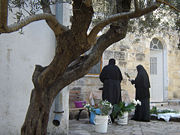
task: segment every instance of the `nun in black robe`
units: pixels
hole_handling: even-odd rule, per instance
[[[110,59],[109,62],[109,64],[105,66],[102,70],[101,74],[100,75],[100,79],[103,84],[103,86],[102,99],[105,100],[109,101],[112,105],[119,103],[121,100],[121,88],[120,84],[123,78],[122,77],[121,71],[120,71],[119,67],[115,65],[115,59]]]
[[[135,109],[135,113],[132,119],[137,121],[141,121],[148,122],[150,121],[150,94],[149,92],[150,84],[148,75],[146,71],[142,65],[138,65],[136,68],[138,73],[135,79],[136,80],[131,80],[131,83],[134,84],[135,84],[136,92],[136,94],[135,99],[141,101],[141,105],[137,105]]]

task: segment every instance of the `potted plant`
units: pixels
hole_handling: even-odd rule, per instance
[[[94,116],[93,119],[93,121],[95,125],[95,131],[101,133],[105,133],[107,132],[108,122],[108,116],[111,114],[113,106],[112,107],[111,103],[105,100],[101,100],[98,104],[97,106],[91,106],[90,104],[86,104],[84,107],[88,109],[91,113],[92,116]],[[91,120],[91,115],[90,117],[90,122]]]
[[[151,119],[157,119],[155,120],[161,119],[165,120],[167,122],[171,120],[172,117],[172,120],[179,121],[180,119],[179,120],[180,116],[180,112],[176,111],[172,109],[164,109],[160,108],[162,109],[155,107],[157,106],[153,106],[150,110]]]
[[[137,100],[133,100],[131,103],[119,102],[118,104],[114,104],[113,106],[113,110],[112,115],[115,120],[116,123],[120,125],[124,125],[128,123],[128,113],[132,111],[132,110],[136,108],[134,107],[138,104],[141,105],[141,102],[139,100],[135,101]]]

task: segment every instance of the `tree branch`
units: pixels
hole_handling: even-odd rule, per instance
[[[57,91],[53,91],[56,96],[56,93],[72,82],[86,75],[93,65],[97,64],[100,60],[105,49],[111,45],[111,44],[124,38],[125,36],[125,34],[123,33],[119,34],[119,33],[112,33],[111,30],[110,31],[100,37],[97,42],[93,47],[91,51],[88,55],[82,56],[81,56],[68,66],[67,70],[65,71],[63,75],[58,77],[56,81],[58,83],[54,83],[51,87],[51,89],[55,89]],[[51,90],[50,95],[52,92]],[[116,35],[118,34],[118,36]]]
[[[157,2],[162,3],[169,6],[171,8],[179,12],[180,12],[180,10],[175,7],[169,3],[165,1],[160,0],[156,0]]]
[[[55,94],[55,96],[58,92],[60,90],[75,80],[76,80],[82,77],[87,74],[91,67],[99,62],[105,49],[114,43],[122,39],[126,36],[127,28],[128,23],[126,22],[129,20],[120,20],[117,26],[111,26],[109,30],[104,34],[99,37],[96,44],[93,47],[89,53],[89,54],[82,56],[81,56],[71,63],[66,70],[61,76],[57,77],[55,81],[56,83],[51,86],[51,89],[54,89],[55,91],[48,93],[51,94]],[[123,6],[119,6],[117,7],[118,11],[116,12],[122,12],[129,11],[130,9],[129,4],[130,6],[130,1],[125,0],[122,2],[126,2],[128,3],[124,3]],[[62,83],[59,83],[60,82]]]
[[[135,12],[138,12],[139,8],[138,4],[138,0],[134,0],[134,2]]]
[[[92,45],[96,42],[96,37],[99,32],[100,31],[107,25],[113,22],[117,21],[121,19],[130,19],[139,17],[155,10],[159,7],[159,4],[155,4],[151,6],[143,9],[139,9],[139,12],[134,12],[136,11],[131,12],[127,12],[116,14],[107,19],[103,21],[102,21],[94,27],[91,31],[88,36],[88,43]]]
[[[91,2],[91,0],[72,0],[74,1],[73,4],[73,15],[71,19],[72,24],[71,28],[73,32],[74,35],[76,35],[75,38],[76,36],[76,41],[79,42],[79,45],[84,44],[85,44],[87,45],[82,47],[86,47],[91,45],[88,45],[87,38],[87,32],[91,23],[93,14],[94,14],[93,9]]]
[[[40,14],[29,16],[20,21],[21,22],[15,23],[6,27],[5,30],[2,31],[0,28],[0,33],[8,33],[17,31],[21,28],[35,21],[44,20],[46,20],[52,23],[52,25],[53,23],[55,27],[58,26],[59,34],[65,31],[67,31],[67,28],[64,26],[58,23],[58,22],[55,17],[50,14],[45,13],[41,14]]]
[[[0,0],[0,31],[4,31],[5,30],[7,25],[7,21],[8,7],[8,0]]]
[[[43,67],[40,65],[35,65],[35,69],[32,77],[32,81],[36,89],[38,86],[38,80],[37,82],[38,77],[43,71],[44,70],[48,67]]]
[[[83,2],[87,7],[91,7],[92,5],[92,0],[84,0]]]
[[[57,83],[54,83],[51,87],[51,89],[53,89],[56,91],[51,91],[50,95],[51,94],[54,94],[55,95],[62,89],[66,86],[70,84],[72,82],[82,77],[87,74],[91,67],[96,64],[99,60],[97,56],[94,60],[94,56],[96,55],[89,55],[91,56],[87,55],[89,56],[86,55],[85,57],[80,57],[75,62],[73,62],[77,64],[73,64],[67,68],[66,72],[61,76],[59,76],[56,80]]]
[[[61,28],[61,24],[59,23],[55,25],[54,24],[54,23],[48,20],[46,20],[46,22],[50,28],[54,31],[55,35],[56,35],[60,34]],[[47,2],[46,4],[46,1],[42,0],[41,2],[42,8],[44,13],[52,14],[50,6]]]

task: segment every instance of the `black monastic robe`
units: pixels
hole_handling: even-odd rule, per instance
[[[135,111],[135,113],[133,119],[139,121],[148,121],[146,122],[150,121],[150,94],[149,92],[150,84],[148,75],[146,71],[142,65],[138,65],[137,68],[138,73],[136,78],[134,78],[136,79],[131,81],[132,84],[135,84],[136,92],[135,100],[136,98],[136,100],[140,100],[141,101],[141,105],[137,105]]]
[[[109,64],[104,67],[100,75],[100,79],[102,83],[103,81],[103,86],[102,99],[105,100],[109,101],[112,105],[115,104],[119,103],[121,100],[121,88],[120,84],[123,78],[122,79],[122,75],[120,69],[115,65],[115,61],[114,59],[110,59],[109,62]]]

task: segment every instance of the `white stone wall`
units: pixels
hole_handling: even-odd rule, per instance
[[[38,21],[40,22],[35,22],[23,28],[24,33],[25,34],[21,35],[17,32],[9,34],[1,34],[0,37],[0,78],[0,119],[0,135],[19,135],[22,124],[23,124],[29,103],[30,98],[30,94],[33,87],[32,81],[32,74],[34,70],[35,64],[39,64],[45,67],[51,61],[54,55],[55,45],[55,41],[54,36],[50,28],[46,25],[45,21]]]
[[[54,102],[51,108],[49,119],[47,132],[49,132],[46,134],[51,135],[68,135],[69,125],[69,88],[68,86],[64,88],[60,93],[60,100],[59,98],[60,105],[63,105],[60,107],[60,111],[61,110],[65,112],[61,114],[60,120],[60,124],[59,126],[55,126],[52,122],[54,120],[55,112],[54,114],[55,108],[55,104]]]
[[[35,65],[38,64],[43,66],[47,66],[52,60],[54,56],[55,50],[55,39],[54,34],[48,26],[45,21],[37,21],[39,22],[34,22],[23,28],[23,35],[16,32],[9,34],[1,34],[0,37],[0,76],[1,74],[0,81],[0,116],[0,135],[19,135],[21,130],[29,104],[30,97],[31,91],[33,87],[32,80],[32,76],[34,69]],[[67,88],[61,92],[61,104],[63,107],[64,113],[63,113],[60,126],[56,127],[51,123],[54,118],[54,103],[51,109],[49,122],[48,127],[48,134],[68,134],[69,107],[69,92]],[[70,9],[69,4],[65,3],[63,7],[60,3],[60,9],[56,12],[60,13],[63,11],[60,17],[61,23],[69,26],[69,19],[68,21],[69,16],[65,17],[67,13],[63,9]],[[14,20],[10,15],[8,24],[11,24]],[[55,14],[56,9],[55,6],[52,6],[53,13]],[[68,10],[68,15],[73,11]]]

